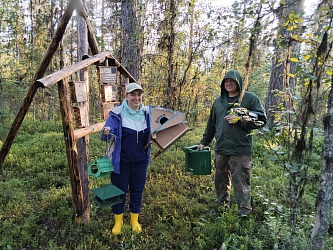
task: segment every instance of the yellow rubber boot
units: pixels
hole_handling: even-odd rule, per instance
[[[133,232],[140,233],[142,232],[142,228],[140,224],[138,222],[138,218],[139,214],[134,213],[130,213],[130,225],[132,229]]]
[[[123,224],[123,214],[114,214],[115,223],[113,228],[112,229],[112,234],[115,236],[120,234],[121,232],[121,231]]]

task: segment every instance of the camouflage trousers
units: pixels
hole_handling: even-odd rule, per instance
[[[237,203],[240,215],[247,215],[252,212],[251,199],[251,191],[250,180],[252,165],[252,156],[246,155],[226,155],[215,153],[215,169],[216,167],[215,177],[216,203],[217,207],[219,206],[230,205],[230,195],[231,185],[233,185],[236,202]]]

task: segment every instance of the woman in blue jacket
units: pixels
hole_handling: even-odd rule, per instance
[[[111,110],[101,133],[101,139],[105,141],[115,140],[114,150],[111,155],[111,160],[114,170],[111,174],[111,180],[112,184],[120,189],[125,193],[121,197],[122,202],[112,206],[112,211],[114,215],[115,223],[111,234],[116,235],[121,233],[123,222],[123,214],[125,209],[126,193],[129,192],[130,196],[129,204],[130,216],[130,223],[132,230],[137,233],[143,232],[138,220],[138,216],[141,210],[142,196],[146,182],[147,168],[150,162],[150,127],[148,107],[142,105],[142,97],[144,91],[140,85],[136,83],[131,83],[126,86],[126,97],[120,106],[118,106]]]

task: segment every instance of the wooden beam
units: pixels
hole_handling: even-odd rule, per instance
[[[65,140],[67,156],[68,160],[70,177],[71,181],[73,201],[74,205],[75,213],[75,221],[80,222],[84,221],[83,215],[85,210],[84,205],[84,198],[80,174],[80,168],[78,158],[78,151],[74,134],[74,127],[72,121],[72,115],[71,111],[70,102],[68,98],[68,83],[66,78],[58,82],[58,90],[63,129]]]
[[[106,58],[111,56],[111,52],[102,52],[100,53],[90,57],[88,57],[84,60],[64,68],[38,80],[37,82],[43,87],[48,87],[67,77],[81,69],[82,69],[96,62],[102,63]]]
[[[62,39],[63,35],[71,17],[75,7],[76,0],[71,0],[68,5],[63,16],[60,21],[57,29],[50,43],[48,48],[43,57],[33,77],[28,91],[22,103],[14,120],[11,128],[4,142],[0,151],[0,170],[1,168],[6,156],[8,153],[19,129],[37,91],[40,85],[35,81],[40,78],[45,74],[46,70],[51,62],[54,54],[57,50]]]
[[[99,122],[101,123],[94,124],[89,126],[85,128],[76,129],[74,132],[74,135],[75,139],[78,139],[90,134],[98,132],[100,132],[103,127],[105,123],[106,122]]]
[[[119,63],[121,62],[118,62],[112,55],[109,60],[110,63],[108,64],[111,66],[117,66],[118,71],[125,77],[129,78],[129,82],[137,82],[135,78]]]

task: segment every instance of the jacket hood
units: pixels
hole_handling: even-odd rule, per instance
[[[224,87],[224,82],[227,78],[235,80],[237,82],[239,89],[240,92],[242,92],[243,85],[243,81],[240,74],[237,70],[229,70],[225,75],[221,83],[221,96],[224,93],[226,93],[226,91]]]
[[[110,110],[109,114],[111,115],[111,113],[113,113],[119,115],[122,111],[123,107],[124,109],[124,105],[122,102],[122,104],[117,106],[114,108]],[[148,112],[149,111],[149,107],[148,106],[144,106],[143,103],[141,108],[144,112]],[[125,101],[127,100],[123,100],[123,102]]]

